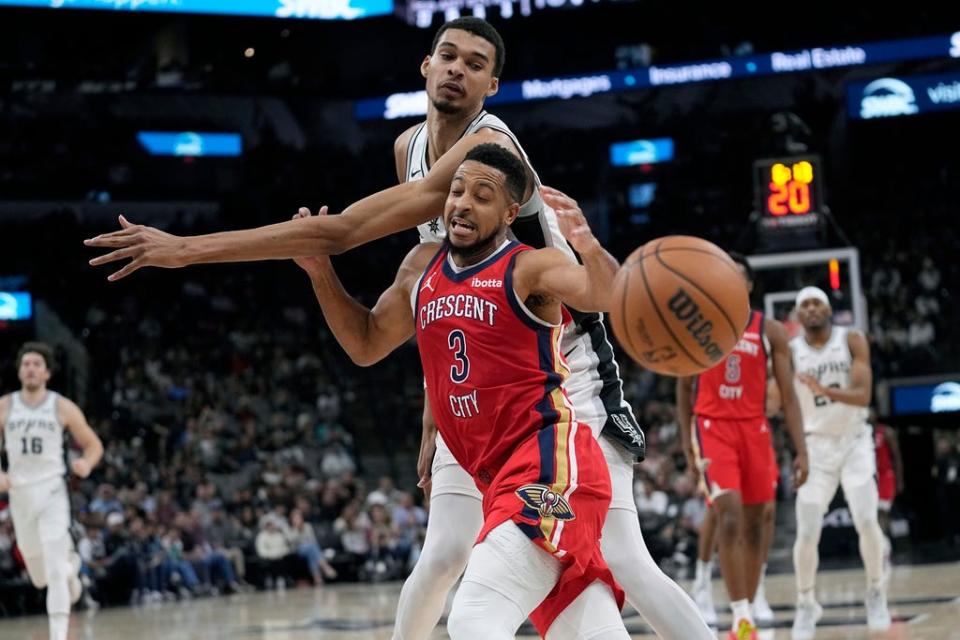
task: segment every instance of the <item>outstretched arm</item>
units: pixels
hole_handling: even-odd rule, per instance
[[[787,429],[796,451],[794,462],[794,486],[798,488],[806,481],[809,468],[808,458],[799,403],[793,383],[793,367],[786,329],[780,322],[767,318],[765,322],[764,331],[770,343],[773,372],[780,392],[781,404]]]
[[[368,366],[380,361],[414,334],[415,328],[411,300],[411,292],[426,266],[438,249],[435,244],[419,244],[407,255],[400,267],[393,283],[380,297],[372,309],[367,309],[345,291],[329,260],[325,258],[305,263],[297,262],[308,273],[316,296],[328,325],[339,343],[357,366]]]
[[[546,295],[580,311],[609,311],[613,280],[619,267],[618,261],[602,247],[590,229],[577,202],[563,193],[548,187],[541,187],[544,200],[556,213],[561,232],[580,257],[582,264],[578,264],[558,249],[548,248],[522,255],[518,259],[518,267],[522,258],[524,279],[519,283],[518,292],[523,298],[532,294]]]
[[[113,250],[89,261],[93,267],[129,258],[128,263],[107,278],[112,281],[125,277],[142,267],[178,268],[199,263],[238,262],[338,254],[357,246],[428,221],[441,213],[453,175],[467,153],[480,143],[495,142],[517,153],[509,137],[500,132],[485,128],[461,139],[437,161],[423,180],[397,185],[362,199],[344,210],[340,215],[294,220],[251,229],[183,237],[173,235],[148,226],[133,224],[120,216],[121,229],[86,240],[85,245]]]
[[[676,396],[676,412],[682,450],[686,459],[688,468],[698,482],[701,471],[698,467],[693,445],[693,413],[693,393],[694,377],[677,377],[675,392]]]
[[[73,438],[83,451],[83,457],[74,460],[71,464],[72,471],[81,478],[86,478],[101,459],[103,454],[102,442],[90,426],[80,408],[72,401],[61,396],[58,402],[58,411],[61,423],[65,425]]]

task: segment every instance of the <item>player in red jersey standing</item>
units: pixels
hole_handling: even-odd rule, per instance
[[[885,572],[888,573],[891,561],[892,545],[890,537],[890,513],[895,497],[901,493],[904,487],[903,474],[903,465],[896,432],[893,428],[880,422],[875,412],[871,410],[871,421],[874,425],[875,450],[878,492],[878,519],[884,534],[884,556]]]
[[[357,364],[373,365],[416,334],[427,386],[427,395],[440,432],[460,465],[470,474],[482,494],[484,522],[447,622],[451,638],[512,638],[528,615],[545,638],[628,638],[619,613],[623,598],[600,554],[599,538],[611,497],[610,477],[601,450],[588,426],[578,423],[561,386],[567,370],[558,346],[563,324],[568,320],[563,304],[593,311],[606,311],[618,262],[598,245],[575,202],[559,193],[544,188],[544,199],[556,210],[561,230],[584,261],[580,266],[555,248],[537,250],[507,239],[507,227],[517,215],[526,180],[522,161],[499,145],[482,144],[471,151],[455,173],[443,213],[448,240],[442,245],[423,243],[406,256],[394,282],[370,311],[345,293],[327,257],[297,261],[310,273],[320,306],[334,335]]]
[[[772,371],[778,385],[786,424],[797,453],[794,463],[795,484],[798,488],[806,479],[808,464],[799,406],[793,385],[791,357],[786,330],[781,323],[765,317],[761,312],[752,311],[746,331],[730,355],[712,368],[696,377],[679,378],[677,384],[677,404],[681,438],[689,466],[700,478],[701,486],[717,516],[720,566],[731,603],[733,623],[729,636],[732,640],[743,640],[757,637],[750,605],[756,591],[764,558],[763,524],[765,505],[775,498],[776,482],[770,470],[774,465],[771,432],[766,416],[766,399],[768,356],[772,361]],[[740,255],[738,263],[751,291],[753,286],[752,271],[744,258]]]

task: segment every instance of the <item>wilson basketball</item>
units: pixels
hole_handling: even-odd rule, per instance
[[[750,312],[747,284],[739,268],[724,251],[709,241],[689,236],[668,236],[650,241],[633,252],[621,267],[614,281],[611,320],[614,333],[627,353],[641,365],[661,374],[677,376],[695,375],[719,363],[736,345],[748,323]]]

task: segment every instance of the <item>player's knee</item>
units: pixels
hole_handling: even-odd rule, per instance
[[[734,539],[740,535],[742,524],[741,509],[733,507],[725,507],[717,510],[717,527],[719,535],[724,539],[730,540]]]
[[[470,544],[462,544],[460,540],[447,540],[430,548],[429,553],[422,554],[419,562],[424,565],[422,569],[426,574],[439,583],[452,583],[457,580],[464,570],[469,560],[470,554],[472,548]]]
[[[474,608],[468,609],[455,606],[447,620],[447,631],[451,640],[474,640],[482,638],[508,638],[513,637],[514,631],[499,628],[497,616],[493,615],[481,615],[479,609]]]
[[[743,537],[747,545],[752,546],[760,546],[762,543],[764,522],[762,518],[750,521],[743,523]]]
[[[822,510],[819,505],[798,501],[796,505],[797,541],[801,543],[811,543],[815,544],[819,542],[822,526]]]
[[[31,560],[25,558],[25,562],[31,582],[36,589],[42,589],[46,587],[48,583],[48,579],[47,572],[40,558],[35,558]]]

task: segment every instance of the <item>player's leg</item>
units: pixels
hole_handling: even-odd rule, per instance
[[[745,573],[742,536],[743,516],[741,485],[742,468],[741,461],[743,442],[740,432],[741,426],[738,422],[699,417],[695,421],[696,448],[699,456],[703,461],[703,481],[711,499],[717,520],[718,555],[723,579],[727,589],[733,615],[733,632],[737,630],[743,623],[752,628],[754,624],[750,608]]]
[[[792,640],[803,640],[813,638],[817,621],[823,613],[815,598],[815,580],[819,561],[818,548],[824,515],[840,483],[839,465],[836,439],[822,436],[807,436],[807,444],[810,462],[808,480],[798,489],[795,503],[797,531],[793,554],[797,594],[797,607],[792,632]]]
[[[601,542],[603,555],[614,577],[624,590],[628,602],[639,612],[661,637],[680,639],[712,638],[713,636],[688,595],[656,565],[643,540],[632,492],[633,482],[633,463],[626,451],[601,436],[599,443],[610,472],[612,493],[611,505],[605,520]]]
[[[774,618],[774,613],[765,596],[765,576],[767,568],[767,562],[774,535],[776,512],[776,500],[764,503],[763,522],[763,537],[762,546],[763,558],[760,570],[759,579],[753,600],[753,610],[755,618],[758,622],[771,622]]]
[[[859,539],[859,548],[866,572],[867,584],[866,602],[868,625],[872,631],[881,631],[889,628],[891,621],[886,600],[883,563],[884,549],[884,538],[878,519],[878,492],[875,480],[875,456],[872,438],[864,436],[859,439],[847,456],[841,475],[841,483]]]
[[[447,631],[452,640],[472,640],[479,638],[494,640],[505,640],[514,638],[519,627],[555,586],[563,570],[560,562],[533,543],[512,521],[506,521],[489,532],[483,541],[473,548],[465,574],[455,597],[452,610],[447,623]]]
[[[396,622],[393,636],[394,640],[426,640],[439,621],[448,595],[466,566],[483,521],[481,497],[471,477],[455,460],[440,438],[433,467],[430,512],[424,544],[420,557],[412,572],[403,585],[399,599]]]
[[[612,591],[606,583],[598,581],[586,588],[555,620],[548,630],[544,640],[625,640],[630,637],[625,628]],[[663,637],[675,637],[669,635],[657,634]]]
[[[66,487],[62,480],[58,478],[54,482],[44,483],[43,501],[38,503],[36,522],[40,546],[42,551],[44,575],[47,588],[46,606],[49,619],[50,640],[66,640],[68,630],[71,599],[69,583],[77,568],[71,561],[73,551],[73,543],[69,533],[70,517],[69,504]]]
[[[705,621],[710,625],[716,624],[717,617],[712,595],[713,556],[716,548],[716,515],[712,505],[708,503],[706,514],[698,532],[698,555],[692,589],[693,598]]]
[[[751,602],[755,598],[766,553],[764,534],[764,518],[768,505],[774,501],[776,494],[776,481],[772,470],[776,464],[772,447],[771,432],[765,419],[760,421],[749,420],[740,422],[737,430],[742,439],[741,454],[739,459],[741,480],[741,494],[743,503],[742,538],[743,542],[744,580],[746,591]]]

